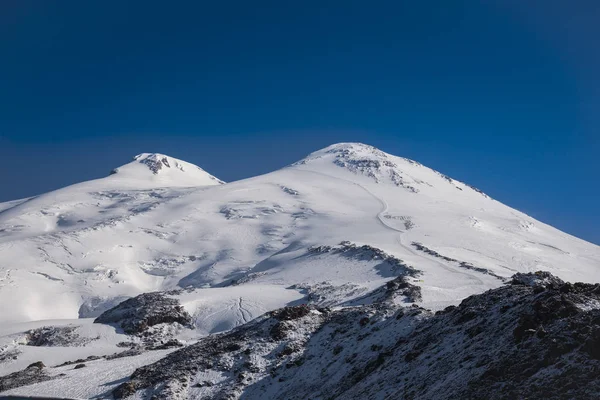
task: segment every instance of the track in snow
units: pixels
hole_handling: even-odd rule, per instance
[[[315,171],[301,170],[300,171],[319,175],[345,182],[357,186],[367,193],[381,204],[381,211],[376,216],[377,219],[382,226],[399,234],[397,240],[398,245],[409,252],[411,254],[415,256],[432,262],[438,265],[444,269],[452,273],[463,275],[468,277],[479,285],[484,285],[483,281],[475,275],[458,269],[444,263],[432,257],[429,257],[414,250],[409,244],[406,244],[402,241],[403,235],[407,232],[405,231],[394,227],[388,224],[383,216],[388,211],[389,207],[386,201],[373,193],[363,185],[352,181]]]
[[[244,324],[253,319],[251,314],[243,305],[243,299],[240,295],[238,303],[238,310],[241,316],[242,320]]]

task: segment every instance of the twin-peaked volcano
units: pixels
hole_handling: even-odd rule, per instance
[[[105,178],[85,182],[22,201],[0,204],[0,302],[11,302],[11,308],[0,315],[0,322],[16,322],[56,318],[94,317],[120,299],[151,291],[187,288],[196,291],[184,300],[200,331],[212,332],[230,328],[272,308],[303,299],[330,305],[366,301],[386,283],[410,271],[411,283],[420,287],[424,306],[436,309],[456,303],[467,296],[502,285],[503,279],[515,273],[546,269],[568,281],[600,281],[600,250],[597,246],[572,237],[496,201],[469,186],[411,160],[394,156],[364,144],[342,143],[324,148],[285,168],[265,175],[226,184],[195,165],[160,154],[143,153]]]
[[[220,393],[232,397],[264,398],[263,389],[279,398],[312,396],[318,389],[303,391],[307,376],[316,371],[310,381],[327,392],[344,386],[338,382],[369,376],[389,382],[408,371],[424,371],[439,385],[436,373],[447,374],[448,359],[458,365],[452,369],[472,372],[465,349],[457,353],[454,344],[469,343],[464,336],[490,338],[487,317],[501,315],[502,331],[510,335],[488,340],[491,345],[510,343],[514,327],[504,324],[519,321],[523,334],[550,343],[552,355],[565,341],[543,336],[562,332],[561,324],[547,325],[544,305],[540,319],[513,316],[512,301],[497,302],[498,289],[483,295],[495,310],[473,320],[481,308],[473,297],[455,310],[440,313],[439,326],[446,328],[449,320],[459,320],[461,329],[444,336],[431,328],[412,344],[397,340],[427,312],[413,304],[436,311],[461,302],[466,297],[500,287],[513,275],[537,279],[546,275],[515,275],[544,269],[567,281],[600,282],[600,248],[549,226],[492,199],[476,189],[411,160],[394,156],[364,144],[342,143],[324,148],[285,168],[267,174],[226,184],[195,165],[160,154],[143,153],[107,177],[78,184],[24,200],[0,204],[0,304],[5,305],[0,313],[0,392],[12,395],[39,395],[102,398],[158,388],[157,398],[211,398]],[[593,298],[577,303],[565,298],[564,307],[572,320],[580,322],[598,306]],[[358,398],[394,393],[401,386],[374,381],[363,386],[382,389],[339,398]],[[129,380],[135,365],[147,365],[165,356],[166,349],[198,341],[198,345],[187,346],[151,367],[138,369]],[[582,325],[582,333],[570,332],[593,349],[595,333]],[[582,285],[555,287],[557,300],[565,290],[577,301]],[[422,390],[422,372],[404,387]],[[378,367],[395,359],[394,368],[381,376]],[[430,338],[451,337],[453,346],[439,345]],[[433,352],[420,354],[421,344],[430,346]],[[483,351],[477,365],[485,365],[487,354]],[[438,350],[447,351],[449,359],[439,358]],[[314,333],[317,345],[305,344]],[[210,334],[238,328],[224,336]],[[531,289],[532,296],[545,296],[538,290]],[[509,291],[518,295],[522,291],[517,286]],[[532,365],[526,356],[519,365]],[[290,307],[256,318],[286,305]],[[328,367],[333,372],[319,380]],[[448,381],[457,382],[454,371]]]

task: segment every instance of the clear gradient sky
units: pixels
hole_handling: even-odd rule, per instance
[[[296,161],[312,151],[340,141],[360,141],[394,154],[414,159],[448,175],[478,187],[495,198],[574,235],[600,244],[600,23],[600,2],[596,0],[384,1],[135,1],[3,0],[0,9],[0,201],[31,196],[83,180],[100,177],[142,152],[160,152],[197,164],[227,182],[264,173]]]

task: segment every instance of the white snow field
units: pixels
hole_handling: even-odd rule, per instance
[[[600,247],[567,234],[492,199],[480,191],[411,160],[387,154],[369,145],[343,142],[315,152],[299,162],[272,173],[226,184],[194,165],[159,154],[143,154],[105,178],[81,183],[31,198],[0,204],[0,376],[23,368],[36,360],[52,366],[73,359],[118,352],[117,343],[127,336],[90,320],[124,299],[146,292],[187,288],[176,296],[194,319],[197,336],[231,329],[275,308],[305,302],[307,293],[314,295],[323,305],[342,306],[363,296],[411,268],[419,272],[410,274],[410,281],[422,288],[421,306],[435,310],[460,302],[463,298],[502,285],[503,279],[516,273],[546,270],[567,281],[600,282]],[[75,371],[71,377],[15,389],[8,394],[33,394],[58,395],[76,397],[102,396],[135,368],[125,359],[95,362],[107,373],[92,373],[93,367]],[[56,324],[74,324],[90,341],[78,347],[32,347],[21,344],[24,330]],[[166,350],[139,355],[135,363],[156,361]],[[390,258],[354,249],[364,245],[383,251]],[[2,361],[2,354],[16,349],[26,356]]]

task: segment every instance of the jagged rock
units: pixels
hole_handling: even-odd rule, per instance
[[[140,159],[140,163],[147,165],[150,170],[156,175],[164,166],[170,168],[169,162],[167,157],[154,154],[148,157]]]
[[[292,307],[286,307],[271,313],[272,317],[279,321],[270,329],[270,335],[273,339],[278,341],[283,339],[288,336],[288,332],[293,331],[295,324],[290,321],[302,318],[310,314],[311,308],[305,305],[300,306]]]
[[[414,285],[407,281],[406,277],[401,276],[387,282],[385,286],[385,291],[379,290],[381,292],[381,297],[380,301],[393,300],[397,295],[401,296],[405,298],[407,302],[417,302],[422,300],[421,286]]]
[[[19,356],[21,353],[21,351],[16,344],[9,344],[11,345],[7,345],[0,347],[0,363],[8,361],[17,360]]]
[[[299,306],[291,307],[285,307],[281,309],[277,310],[272,313],[272,316],[280,321],[294,320],[300,318],[301,318],[310,313],[310,308],[304,304]]]
[[[517,273],[511,277],[511,284],[516,285],[524,285],[534,287],[539,286],[557,288],[565,283],[559,278],[554,276],[548,272],[544,271],[538,271],[534,273]]]
[[[94,322],[108,324],[118,324],[127,334],[140,334],[155,325],[166,323],[177,323],[183,326],[192,327],[192,318],[183,308],[176,299],[171,298],[159,292],[146,293],[127,300],[100,315]]]
[[[311,332],[317,329],[323,322],[324,314],[310,307],[300,306],[280,310],[272,315],[266,314],[229,332],[205,337],[197,343],[183,348],[148,366],[137,369],[131,377],[131,381],[121,385],[112,393],[117,398],[122,398],[130,395],[137,391],[158,385],[162,388],[154,395],[158,398],[186,398],[186,390],[190,387],[198,387],[220,393],[215,398],[231,396],[237,399],[248,382],[249,378],[268,373],[265,369],[278,365],[284,366],[297,358],[294,352],[282,356],[281,352],[285,347],[302,349]],[[226,382],[213,382],[210,386],[204,383],[209,380],[202,377],[195,379],[196,374],[209,370],[220,371],[232,378]],[[270,332],[277,324],[286,324],[294,334],[281,339],[272,339]],[[268,366],[261,362],[257,365],[248,362],[248,357],[255,357],[269,357]],[[230,374],[231,371],[238,371],[235,376]],[[237,379],[242,375],[245,379]]]
[[[0,392],[19,387],[49,380],[56,378],[58,376],[49,376],[46,372],[45,365],[40,361],[32,364],[23,370],[15,372],[0,378]]]
[[[319,311],[310,307],[291,307],[272,312],[230,332],[205,338],[133,373],[130,381],[121,385],[113,394],[118,398],[140,391],[157,399],[185,399],[193,387],[195,397],[243,399],[275,398],[298,399],[313,398],[348,399],[371,398],[442,399],[472,398],[501,399],[511,398],[592,399],[600,392],[600,308],[600,285],[578,283],[566,284],[546,273],[516,274],[508,285],[469,297],[460,304],[434,314],[417,306],[401,307],[390,303]]]
[[[135,356],[139,355],[143,353],[143,349],[140,347],[136,346],[136,347],[117,353],[111,354],[112,355],[107,355],[103,357],[107,360],[112,360],[125,357]]]
[[[38,362],[33,363],[28,366],[27,369],[34,368],[36,368],[41,369],[46,367],[42,361],[38,361]]]
[[[417,242],[413,242],[410,244],[418,250],[437,258],[443,259],[445,261],[450,262],[457,263],[459,267],[466,269],[472,270],[477,272],[485,274],[490,275],[502,281],[506,281],[504,277],[498,275],[486,268],[480,267],[475,266],[470,263],[462,261],[449,257],[445,256],[434,250],[428,248],[421,243]]]
[[[117,399],[119,399],[127,397],[132,395],[135,394],[136,390],[137,390],[133,382],[126,382],[126,383],[119,385],[113,392],[113,396]]]
[[[57,367],[61,367],[69,365],[78,364],[82,364],[89,361],[92,361],[104,358],[105,357],[92,355],[90,356],[89,356],[85,359],[79,359],[72,361],[68,361],[56,366]]]
[[[183,343],[178,340],[174,339],[170,339],[166,341],[163,341],[153,346],[148,348],[150,350],[162,350],[177,347],[183,347],[184,345]]]
[[[77,327],[71,326],[47,326],[31,330],[26,332],[26,344],[30,346],[47,347],[52,347],[56,346],[65,347],[72,347],[84,345],[92,340],[88,338],[81,338],[77,331]]]
[[[414,186],[422,183],[407,174],[383,152],[372,146],[356,143],[347,143],[331,146],[324,152],[313,153],[306,158],[293,165],[301,165],[320,158],[326,155],[334,155],[333,163],[339,167],[346,169],[353,173],[366,176],[378,183],[384,181],[388,181],[397,186],[402,187],[413,193],[417,193],[420,191]],[[413,160],[401,158],[405,161],[413,165],[421,165]]]
[[[324,245],[320,246],[313,246],[308,249],[309,253],[317,254],[330,253],[342,255],[345,257],[353,259],[372,260],[380,260],[389,263],[396,274],[416,277],[420,275],[422,272],[409,265],[405,264],[403,260],[391,255],[380,249],[369,245],[359,245],[348,241],[344,241],[336,246],[328,246]]]

